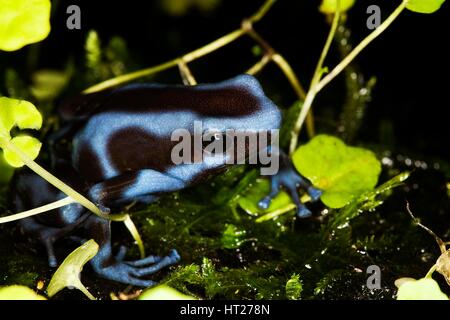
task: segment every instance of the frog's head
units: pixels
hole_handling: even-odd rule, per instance
[[[277,138],[281,122],[281,113],[277,106],[266,96],[260,84],[252,75],[241,75],[231,79],[217,84],[205,85],[201,87],[200,91],[206,90],[215,97],[209,101],[215,101],[214,105],[207,109],[202,108],[201,122],[203,134],[203,160],[219,166],[224,164],[211,153],[213,146],[209,141],[224,140],[222,144],[226,153],[226,164],[237,163],[243,163],[250,158],[250,163],[256,163],[255,159],[261,151],[266,150],[268,145],[278,144],[278,140],[273,137],[275,133]],[[235,142],[230,144],[231,140]]]

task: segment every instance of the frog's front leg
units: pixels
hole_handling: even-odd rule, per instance
[[[111,241],[111,230],[110,221],[91,215],[84,225],[86,232],[86,238],[93,239],[99,244],[99,250],[97,254],[90,262],[95,272],[103,278],[127,284],[143,287],[147,287],[156,283],[146,278],[145,277],[179,261],[180,257],[176,250],[171,250],[168,256],[163,257],[155,256],[149,256],[143,259],[132,261],[124,261],[126,250],[123,246],[116,255],[113,255]]]
[[[306,218],[311,216],[311,212],[300,200],[297,188],[300,188],[306,190],[310,197],[312,202],[316,201],[320,198],[322,191],[312,186],[312,184],[303,177],[296,171],[288,157],[284,152],[280,151],[279,150],[280,168],[277,174],[271,176],[271,191],[266,197],[259,201],[258,206],[262,209],[267,209],[269,206],[272,200],[278,193],[281,186],[289,194],[292,200],[297,207],[297,216],[301,218]]]
[[[158,171],[150,169],[143,169],[143,170],[132,172],[128,172],[92,186],[89,191],[89,197],[105,211],[110,210],[106,207],[113,205],[136,201],[148,203],[155,199],[157,194],[179,190],[185,187],[186,183],[180,179]]]

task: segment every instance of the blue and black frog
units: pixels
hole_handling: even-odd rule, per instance
[[[60,106],[59,115],[65,124],[60,130],[49,137],[47,144],[50,148],[52,172],[66,183],[98,205],[103,212],[119,211],[132,202],[151,203],[161,194],[183,189],[201,182],[230,166],[224,161],[206,161],[183,164],[173,164],[171,153],[176,143],[170,136],[173,131],[182,128],[191,132],[195,121],[201,121],[204,128],[225,134],[228,129],[265,131],[269,132],[281,128],[281,112],[271,100],[266,97],[258,81],[250,75],[241,75],[232,79],[218,83],[192,86],[152,84],[134,84],[114,89],[78,96],[67,101]],[[22,230],[43,243],[47,251],[50,267],[58,265],[53,244],[59,239],[76,235],[81,242],[93,238],[100,246],[99,252],[91,261],[92,269],[101,277],[127,284],[146,287],[154,283],[147,277],[164,267],[177,263],[181,258],[175,249],[171,250],[167,256],[151,256],[135,261],[125,261],[125,247],[113,254],[110,221],[92,214],[78,204],[72,204],[53,211],[19,221]],[[24,169],[17,172],[12,182],[11,193],[12,206],[16,212],[31,209],[66,197],[61,192],[30,171]],[[272,198],[283,188],[288,192],[296,205],[298,216],[307,218],[312,214],[300,201],[297,188],[301,187],[307,191],[313,200],[317,200],[321,193],[295,171],[288,157],[278,150],[272,148],[271,152],[280,157],[280,171],[271,177],[271,193],[259,202],[260,208],[267,208]],[[70,147],[69,152],[55,150],[65,140]]]

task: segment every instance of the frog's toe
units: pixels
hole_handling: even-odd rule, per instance
[[[310,197],[311,197],[311,201],[314,202],[318,201],[323,193],[322,191],[318,189],[313,187],[314,186],[310,186],[307,191]]]
[[[170,254],[167,256],[163,258],[158,262],[151,266],[146,267],[142,268],[138,268],[134,269],[133,274],[133,275],[137,277],[141,277],[149,275],[154,273],[166,267],[176,263],[180,260],[180,257],[176,250],[172,250]]]
[[[259,208],[264,210],[268,209],[272,200],[273,199],[269,196],[267,196],[265,197],[258,202],[258,206]]]
[[[305,206],[304,207],[303,205],[299,207],[297,211],[297,216],[300,218],[307,218],[312,216],[312,212]]]
[[[48,262],[49,266],[53,268],[57,266],[58,264],[56,256],[54,249],[54,244],[55,240],[51,237],[47,238],[48,239],[43,240],[44,245],[46,249],[48,258]]]
[[[162,257],[158,256],[149,256],[147,257],[139,260],[127,262],[127,264],[128,264],[135,267],[140,267],[151,264],[157,263],[162,260]]]
[[[128,248],[127,247],[122,245],[119,249],[117,255],[116,253],[115,259],[118,261],[123,261],[125,257],[128,250]]]
[[[98,206],[98,207],[102,214],[103,214],[107,215],[111,213],[111,209],[100,203],[96,205]]]

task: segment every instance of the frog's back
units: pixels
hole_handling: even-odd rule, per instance
[[[146,84],[133,84],[115,90],[102,99],[102,103],[95,108],[84,126],[74,139],[73,163],[80,172],[94,182],[113,177],[127,171],[133,171],[145,168],[164,171],[172,165],[171,151],[178,142],[171,140],[171,134],[178,129],[185,129],[193,133],[194,121],[201,121],[208,130],[213,127],[220,130],[242,128],[263,129],[278,128],[280,120],[279,110],[264,94],[257,80],[251,76],[242,75],[220,83],[193,86]]]

